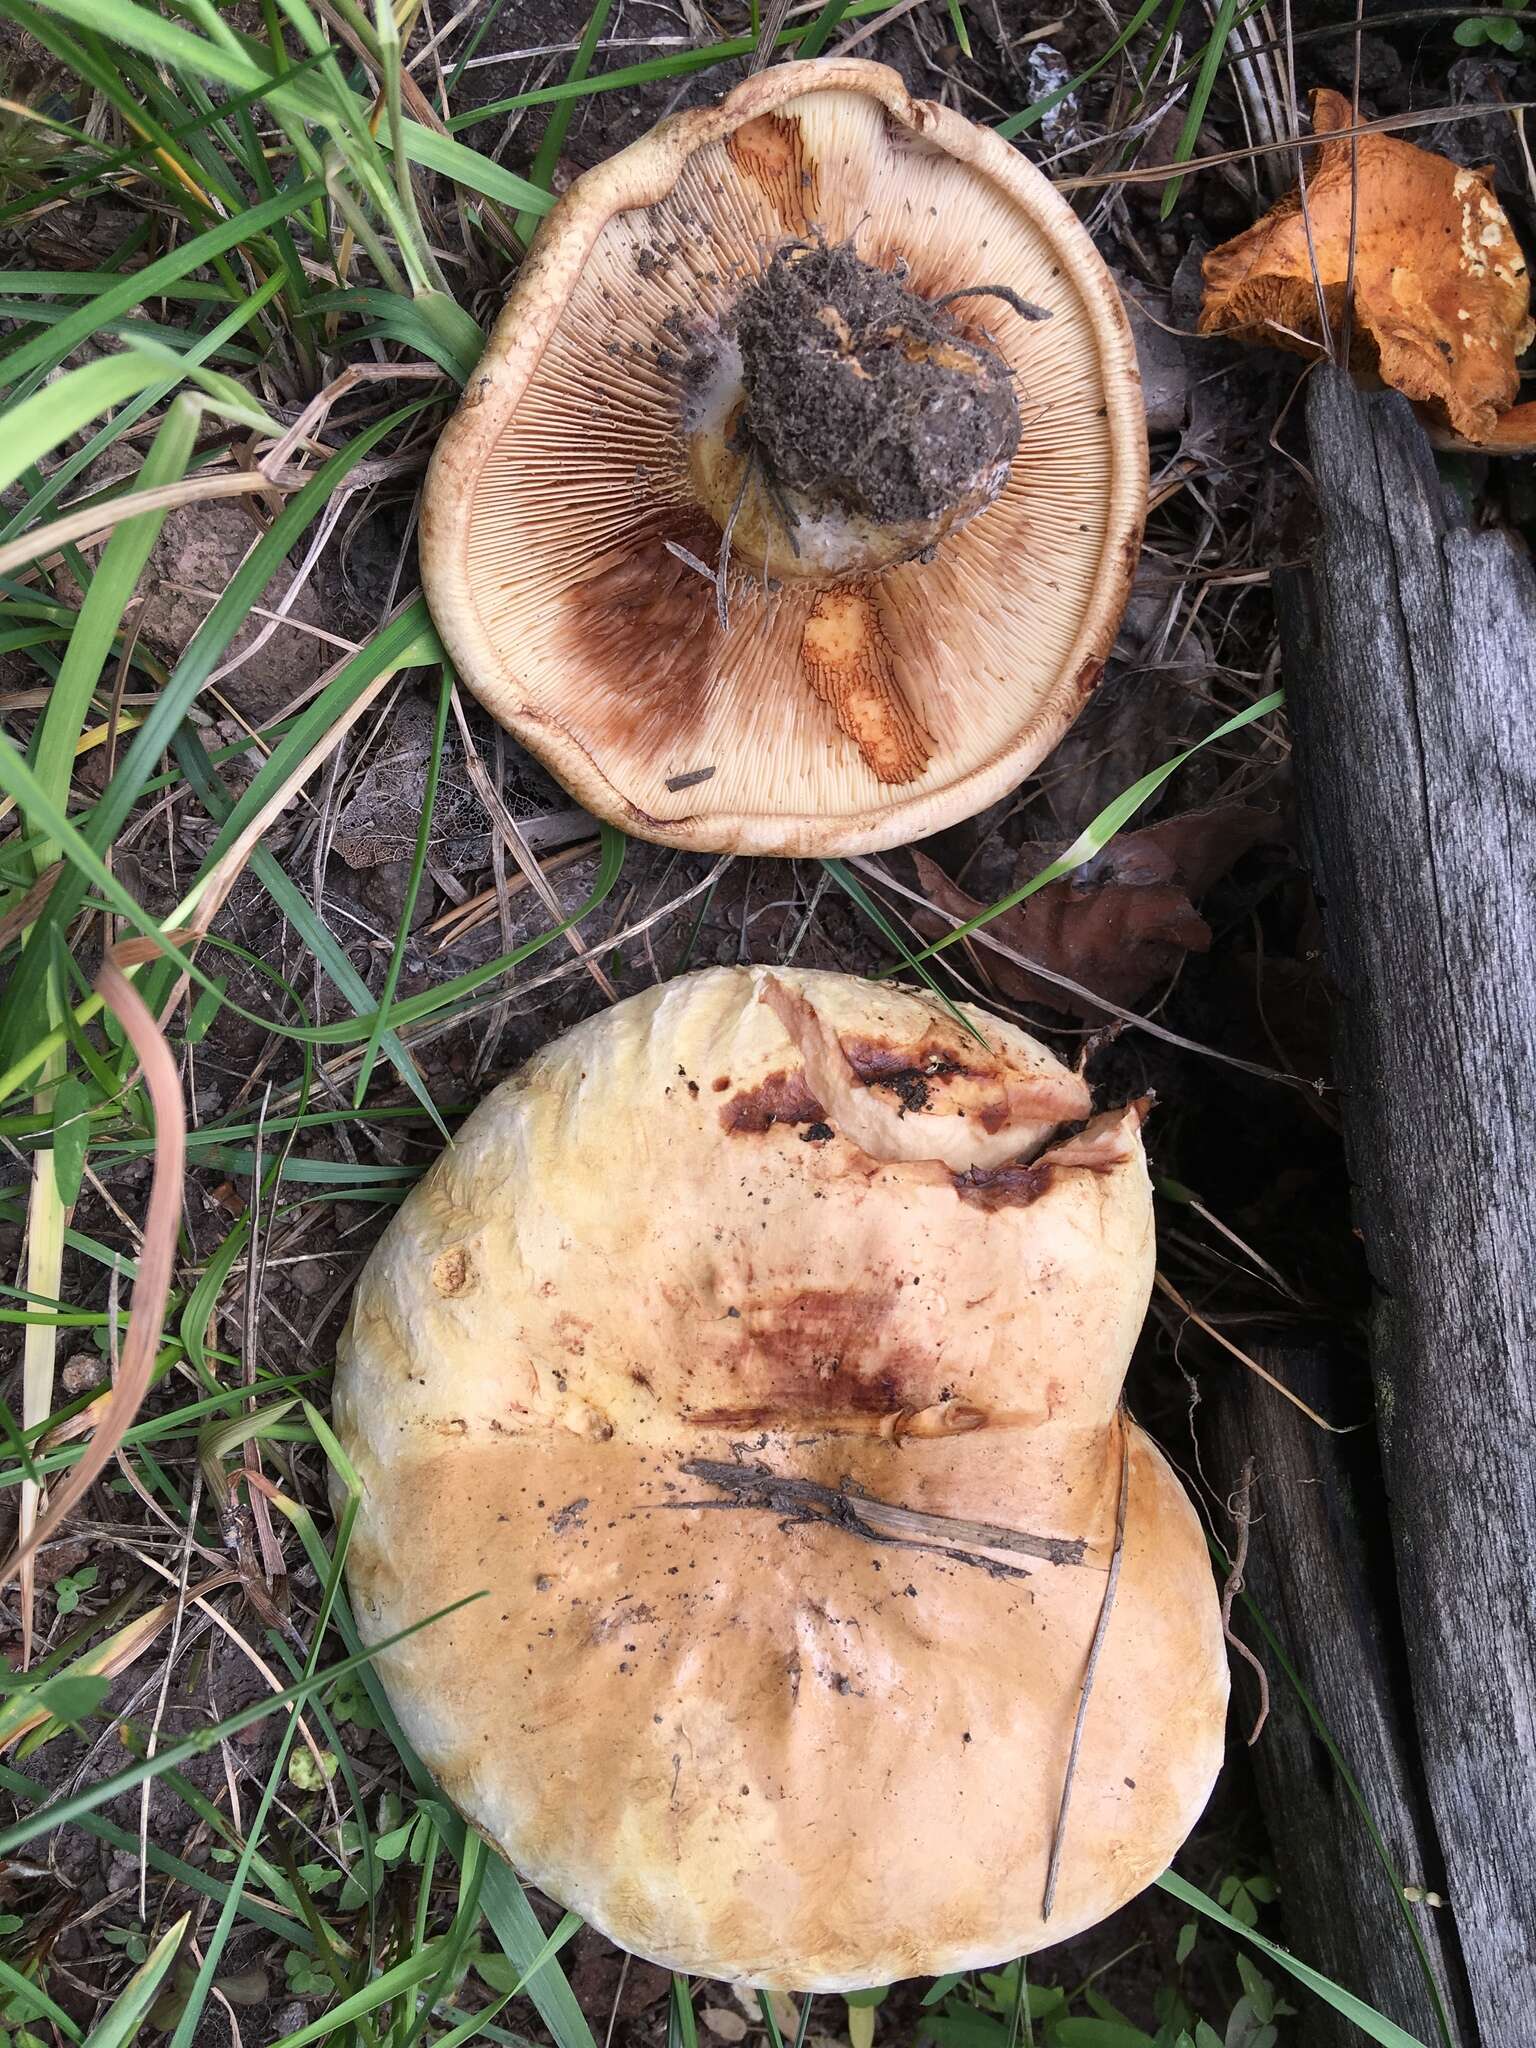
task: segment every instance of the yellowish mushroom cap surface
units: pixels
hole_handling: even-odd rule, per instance
[[[1017,783],[1046,753],[1091,693],[1112,642],[1138,553],[1148,463],[1135,350],[1113,283],[1076,215],[1016,149],[945,108],[913,98],[889,68],[852,59],[771,67],[711,108],[678,115],[576,182],[545,220],[429,473],[421,530],[425,589],[444,639],[469,687],[591,810],[642,837],[682,846],[784,855],[885,848],[973,813]],[[942,312],[956,344],[898,339],[988,386],[1010,375],[1020,431],[949,516],[873,527],[843,506],[830,515],[744,469],[733,335],[743,297],[790,251],[816,244],[847,249],[930,305],[983,286],[1012,295],[957,297]],[[865,374],[850,343],[847,375]]]
[[[532,1880],[622,1944],[677,1970],[793,1989],[838,1989],[996,1963],[1098,1922],[1163,1870],[1201,1811],[1220,1763],[1227,1681],[1218,1602],[1197,1517],[1159,1452],[1117,1406],[1154,1268],[1150,1194],[1136,1108],[1092,1119],[1085,1084],[1021,1031],[972,1011],[984,1047],[928,996],[826,974],[719,968],[636,997],[564,1035],[482,1103],[391,1225],[362,1278],[340,1355],[335,1423],[364,1487],[348,1568],[360,1630],[374,1642],[474,1593],[485,1595],[380,1655],[379,1669],[406,1732],[461,1810]],[[1091,1645],[1104,1613],[1124,1486],[1118,1579],[1085,1712],[1050,1919],[1045,1886]]]

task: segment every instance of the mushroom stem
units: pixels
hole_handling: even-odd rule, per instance
[[[739,296],[726,334],[700,347],[690,366],[690,468],[699,496],[719,525],[734,525],[736,551],[783,576],[819,584],[846,580],[925,553],[995,500],[1006,480],[1021,428],[1010,370],[990,344],[967,333],[946,310],[947,299],[990,291],[1014,304],[1007,288],[973,287],[932,302],[912,291],[901,276],[865,262],[848,244],[786,243]],[[1016,301],[1021,317],[1039,317],[1038,310]]]

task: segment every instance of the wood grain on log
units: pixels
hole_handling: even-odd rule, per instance
[[[1370,1355],[1419,1755],[1482,2048],[1525,2048],[1536,2041],[1536,1794],[1536,1183],[1527,1122],[1536,1056],[1536,573],[1505,534],[1475,530],[1441,482],[1422,430],[1400,396],[1360,394],[1330,368],[1312,377],[1307,409],[1322,531],[1311,571],[1276,577],[1305,841],[1323,907],[1330,969],[1339,992],[1336,1063],[1357,1212],[1376,1290]]]
[[[1208,1408],[1207,1472],[1230,1496],[1249,1457],[1257,1468],[1245,1584],[1306,1694],[1305,1701],[1240,1603],[1234,1613],[1236,1631],[1259,1651],[1269,1669],[1271,1710],[1252,1755],[1259,1797],[1276,1855],[1285,1938],[1295,1953],[1371,2003],[1427,2045],[1444,2042],[1443,2013],[1457,2048],[1475,2040],[1454,1933],[1440,1909],[1404,1901],[1394,1883],[1437,1891],[1444,1883],[1415,1756],[1389,1537],[1380,1515],[1380,1476],[1368,1436],[1325,1434],[1251,1375],[1226,1376]],[[1309,1403],[1338,1407],[1338,1371],[1320,1351],[1260,1351],[1259,1360]],[[1306,1998],[1298,2038],[1309,2048],[1360,2048],[1357,2029],[1318,2000]],[[1246,1727],[1256,1692],[1236,1666],[1234,1723]],[[1320,1733],[1307,1699],[1336,1751]]]

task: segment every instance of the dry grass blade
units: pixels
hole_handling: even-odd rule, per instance
[[[277,480],[262,473],[241,471],[144,489],[107,502],[84,507],[0,547],[0,574],[5,574],[45,556],[56,556],[65,546],[101,539],[121,522],[147,513],[253,494],[277,494],[294,487],[292,479]]]
[[[179,1595],[154,1606],[69,1667],[69,1674],[115,1679],[128,1670],[174,1619],[182,1600]],[[47,1707],[38,1707],[0,1734],[0,1755],[6,1752],[52,1718]],[[230,1570],[218,1572],[189,1590],[187,1599],[194,1602],[239,1580],[236,1572]]]
[[[1050,1919],[1058,1883],[1077,1762],[1097,1668],[1115,1601],[1123,1554],[1129,1482],[1130,1446],[1129,1425],[1122,1409],[1120,1416],[1121,1464],[1113,1548],[1104,1591],[1085,1666],[1063,1784],[1061,1799],[1052,1837],[1041,1910],[1042,1920]]]
[[[1179,1309],[1205,1333],[1294,1406],[1318,1427],[1330,1433],[1347,1434],[1350,1426],[1330,1424],[1247,1353],[1233,1343],[1197,1312],[1181,1293],[1160,1271],[1156,1275],[1156,1285]]]
[[[172,1278],[181,1208],[186,1142],[186,1115],[176,1063],[158,1024],[119,966],[115,949],[104,962],[95,985],[105,1005],[117,1019],[138,1059],[155,1116],[154,1169],[128,1329],[117,1379],[97,1432],[41,1517],[0,1568],[0,1586],[10,1581],[71,1513],[116,1452],[148,1389]]]

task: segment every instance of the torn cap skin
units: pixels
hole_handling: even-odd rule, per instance
[[[576,182],[549,213],[432,463],[421,525],[424,588],[443,639],[467,685],[591,811],[640,837],[688,848],[797,856],[871,851],[939,830],[1005,794],[1047,753],[1095,686],[1138,559],[1148,462],[1135,350],[1115,288],[1085,229],[1047,181],[998,136],[908,92],[892,69],[853,59],[770,67],[711,108],[681,113]]]
[[[406,1733],[461,1811],[533,1882],[625,1947],[678,1971],[791,1990],[839,1990],[1000,1963],[1096,1924],[1162,1872],[1201,1813],[1221,1762],[1227,1678],[1219,1599],[1198,1517],[1167,1463],[1119,1403],[1154,1272],[1151,1195],[1136,1106],[1095,1116],[1084,1081],[1014,1025],[966,1009],[979,1038],[930,996],[834,974],[736,967],[689,975],[622,1003],[558,1038],[478,1108],[390,1225],[361,1279],[340,1353],[334,1418],[362,1490],[347,1566],[359,1629],[369,1643],[464,1604],[378,1656],[378,1669]],[[1081,1734],[1065,1828],[1060,1807],[1080,1711]]]

